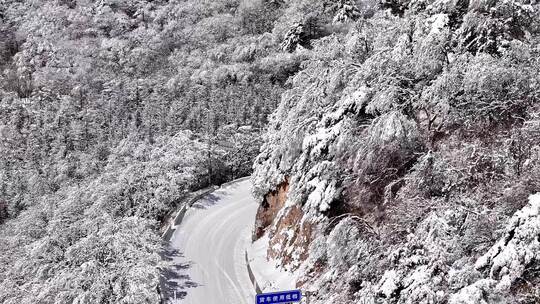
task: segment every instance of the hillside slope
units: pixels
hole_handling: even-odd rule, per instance
[[[540,190],[538,100],[540,96],[539,4],[535,1],[383,0],[378,6],[361,6],[368,1],[347,1],[351,18],[343,21],[336,15],[333,24],[344,24],[340,32],[310,40],[311,49],[296,45],[289,51],[309,54],[272,116],[261,152],[255,162],[253,181],[260,204],[254,238],[269,235],[268,257],[277,259],[283,267],[302,273],[296,285],[314,292],[314,303],[536,303],[540,300],[539,257],[538,196],[528,197]],[[292,1],[304,4],[310,1]]]
[[[189,0],[39,0],[33,1],[1,0],[0,5],[0,303],[156,303],[160,297],[158,287],[159,269],[165,267],[158,254],[162,249],[159,229],[169,212],[179,206],[189,192],[250,174],[252,162],[260,146],[260,131],[276,106],[288,75],[297,70],[298,60],[292,55],[280,56],[279,41],[269,32],[277,18],[274,4],[261,1],[225,0],[211,1]]]

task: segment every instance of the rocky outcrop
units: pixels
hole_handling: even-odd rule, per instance
[[[275,224],[269,232],[270,240],[268,250],[268,257],[274,259],[279,259],[286,268],[293,269],[300,267],[300,261],[305,261],[309,253],[308,249],[312,239],[313,225],[312,223],[304,219],[304,213],[300,206],[297,205],[287,208],[281,212],[279,217],[276,220]]]
[[[288,178],[284,178],[286,179],[280,184],[279,184],[275,190],[268,193],[264,196],[262,204],[259,206],[256,217],[255,228],[253,234],[253,239],[254,241],[258,239],[263,236],[266,230],[273,222],[276,217],[277,213],[283,208],[287,199],[287,195],[289,190],[289,185]]]
[[[275,190],[271,191],[265,195],[257,213],[255,227],[253,234],[253,241],[261,238],[265,233],[268,234],[269,240],[267,255],[268,258],[280,260],[282,265],[288,268],[297,268],[301,261],[305,260],[308,256],[308,251],[312,238],[313,223],[304,220],[305,215],[300,205],[287,205],[290,186],[288,177],[283,182],[279,184]]]

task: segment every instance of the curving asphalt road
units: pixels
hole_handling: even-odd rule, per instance
[[[196,202],[186,213],[182,222],[176,229],[171,239],[167,255],[172,265],[165,274],[168,283],[164,292],[168,303],[205,304],[235,304],[252,303],[255,295],[247,273],[244,254],[253,225],[256,212],[258,206],[251,193],[251,185],[249,180],[244,180],[219,189]]]

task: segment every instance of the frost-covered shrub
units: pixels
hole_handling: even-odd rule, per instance
[[[356,1],[352,0],[340,0],[335,2],[331,1],[329,10],[330,9],[336,12],[333,20],[334,23],[341,22],[348,22],[357,20],[361,15],[360,9],[358,7]]]
[[[420,152],[422,149],[414,123],[400,113],[392,112],[376,118],[364,134],[365,139],[352,149],[355,153],[353,164],[353,183],[347,188],[351,201],[350,205],[357,209],[360,213],[370,212],[372,208],[380,206],[385,195],[385,188],[392,182],[400,179],[406,170],[413,164],[416,157],[415,153]]]
[[[407,8],[411,0],[382,0],[381,3],[381,7],[384,9],[389,9],[392,13],[393,14],[397,15],[402,16]]]
[[[358,240],[360,235],[360,231],[352,219],[345,219],[336,225],[336,226],[330,233],[327,240],[328,262],[330,267],[340,269],[347,269],[357,262],[359,253],[358,250],[359,249],[356,243]]]
[[[260,65],[260,69],[267,71],[270,75],[271,81],[275,82],[284,83],[292,76],[296,74],[300,69],[301,63],[305,57],[300,54],[274,54],[276,55],[268,56],[261,60]]]
[[[525,40],[532,27],[536,12],[530,4],[526,4],[522,1],[472,1],[469,5],[469,13],[463,17],[463,22],[458,32],[458,42],[461,48],[472,53],[483,52],[494,54],[500,54],[504,48],[508,46],[509,42],[515,39],[520,40]]]
[[[200,175],[204,173],[203,144],[190,138],[190,132],[178,134],[174,137],[157,137],[154,145],[125,141],[113,151],[100,175],[81,179],[74,185],[64,184],[53,194],[43,195],[41,200],[4,225],[0,231],[0,241],[5,247],[0,257],[2,268],[0,276],[0,300],[4,303],[51,303],[60,302],[89,303],[99,302],[154,303],[159,300],[155,288],[158,282],[160,262],[161,238],[157,231],[159,225],[158,221],[191,187],[198,188]]]
[[[537,194],[530,197],[530,201],[528,205],[514,215],[507,226],[504,237],[483,256],[475,264],[476,268],[481,269],[491,266],[489,273],[489,277],[499,281],[496,288],[500,290],[508,290],[515,281],[520,278],[525,268],[536,262],[540,259],[537,255],[540,248],[540,241],[538,237],[540,234],[540,195]]]
[[[527,108],[538,101],[539,87],[534,75],[537,67],[531,66],[525,61],[519,59],[520,48],[515,48],[506,53],[501,59],[485,54],[480,54],[476,56],[463,55],[455,59],[450,69],[445,71],[424,91],[418,107],[424,111],[429,121],[427,128],[438,132],[457,129],[466,134],[470,132],[481,133],[488,127],[505,126],[527,116]]]
[[[529,204],[512,216],[501,239],[485,254],[478,259],[475,264],[475,268],[483,272],[484,277],[461,289],[450,297],[450,303],[458,304],[463,303],[479,303],[482,301],[487,302],[483,294],[501,295],[510,298],[520,298],[520,294],[515,295],[511,293],[511,287],[521,284],[520,280],[527,268],[534,268],[537,264],[539,259],[537,255],[539,251],[540,242],[538,238],[540,234],[540,223],[539,219],[540,209],[540,196],[538,194],[530,196]]]
[[[258,0],[256,1],[241,1],[237,13],[239,17],[242,28],[246,33],[254,35],[272,31],[275,22],[278,18],[283,4],[279,1]]]

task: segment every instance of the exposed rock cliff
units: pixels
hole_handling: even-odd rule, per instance
[[[255,226],[253,238],[254,240],[258,239],[263,236],[267,228],[272,224],[275,219],[277,214],[284,206],[286,201],[289,188],[288,180],[286,178],[285,181],[278,185],[277,189],[268,193],[265,195],[262,203],[259,207],[257,213]]]

